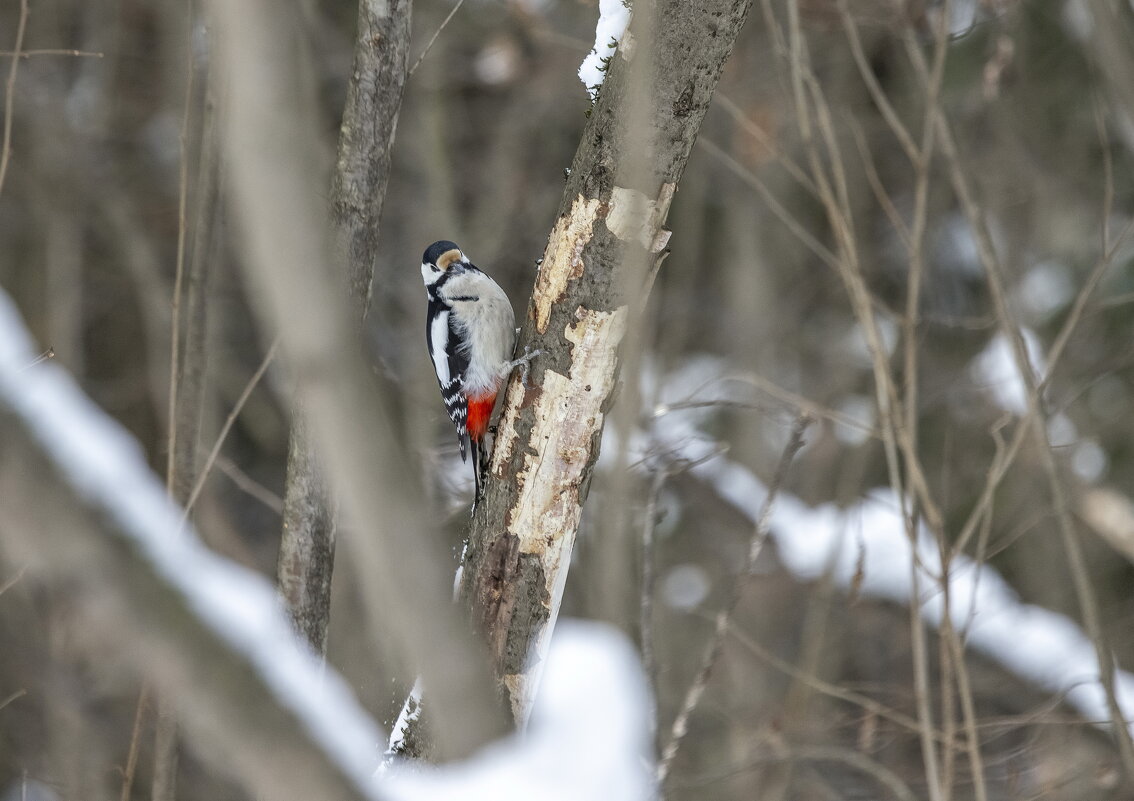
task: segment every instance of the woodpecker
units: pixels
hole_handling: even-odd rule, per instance
[[[446,410],[456,428],[463,462],[471,449],[475,481],[473,512],[482,495],[488,466],[487,434],[491,415],[500,386],[515,366],[526,365],[539,352],[525,353],[523,357],[512,360],[516,337],[514,313],[508,297],[494,280],[471,263],[455,243],[441,239],[429,246],[423,253],[421,271],[427,294],[426,339]]]

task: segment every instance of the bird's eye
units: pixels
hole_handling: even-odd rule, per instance
[[[430,265],[431,270],[435,272],[439,272],[441,271],[439,267],[434,264],[430,264],[429,267]]]

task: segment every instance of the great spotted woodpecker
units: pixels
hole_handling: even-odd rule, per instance
[[[512,360],[516,337],[514,313],[508,297],[495,281],[471,263],[455,243],[443,239],[430,245],[423,254],[421,270],[427,293],[426,338],[446,410],[457,430],[462,460],[466,460],[471,446],[475,480],[474,512],[483,492],[489,456],[486,439],[491,415],[500,386],[515,366],[526,365],[539,351]]]

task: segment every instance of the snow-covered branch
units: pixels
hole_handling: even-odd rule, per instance
[[[930,624],[939,628],[945,613],[941,581],[948,580],[952,624],[969,645],[1025,680],[1064,697],[1089,721],[1106,721],[1111,717],[1100,681],[1094,645],[1078,624],[1061,614],[1023,602],[995,569],[961,554],[954,555],[944,578],[940,550],[927,531],[919,530],[915,547],[907,536],[898,500],[890,489],[878,489],[847,509],[829,503],[812,508],[793,495],[780,493],[773,516],[771,534],[782,564],[800,580],[811,581],[828,574],[840,588],[854,587],[860,595],[908,605],[913,588],[909,562],[914,558],[919,567],[922,616]],[[719,454],[718,445],[700,433],[699,422],[713,404],[691,409],[671,410],[664,402],[679,406],[697,392],[697,400],[707,400],[698,390],[709,384],[724,386],[725,368],[718,360],[703,357],[663,380],[662,404],[653,426],[633,447],[642,450],[662,448],[676,458],[699,464],[692,471],[755,524],[766,493],[765,485],[746,467]],[[1127,720],[1134,718],[1134,675],[1120,670],[1115,676],[1116,692]],[[616,443],[606,443],[603,453],[616,452]],[[726,392],[724,400],[737,400]]]
[[[191,736],[257,794],[279,798],[359,799],[380,797],[368,781],[381,733],[337,675],[322,669],[317,659],[296,640],[270,585],[261,577],[210,552],[181,521],[181,511],[172,504],[131,436],[87,399],[64,370],[49,362],[30,366],[35,356],[17,313],[7,296],[0,293],[0,434],[5,444],[0,474],[0,509],[5,520],[2,544],[15,560],[32,562],[47,578],[70,586],[107,638],[177,701]]]

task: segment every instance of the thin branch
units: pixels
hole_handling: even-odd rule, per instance
[[[700,136],[696,143],[706,150],[758,193],[775,216],[782,221],[791,233],[815,255],[834,270],[837,263],[837,257],[814,237],[806,229],[779,201],[763,181],[750,170],[742,165],[722,148],[706,136]]]
[[[2,191],[10,158],[11,148],[11,138],[14,114],[14,98],[15,88],[23,42],[26,29],[28,14],[28,0],[20,0],[20,11],[17,26],[16,39],[13,53],[16,57],[12,59],[6,83],[2,143],[0,143],[0,191]]]
[[[436,40],[463,4],[465,0],[458,0],[448,14],[426,44],[423,50],[412,66],[408,71],[407,77],[413,74],[431,49]]]
[[[30,49],[32,50],[0,51],[0,58],[6,57],[11,58],[25,59],[32,56],[67,56],[82,57],[103,58],[105,54],[101,52],[97,52],[68,49]]]
[[[22,689],[15,691],[1,701],[0,699],[0,711],[16,700],[26,695],[27,693],[26,689]]]
[[[171,497],[177,494],[181,480],[178,460],[179,448],[195,449],[195,441],[178,443],[178,430],[184,425],[179,414],[179,398],[181,375],[181,305],[185,267],[185,248],[188,230],[187,210],[189,177],[189,128],[192,108],[194,64],[192,43],[188,42],[186,61],[185,94],[179,140],[179,175],[178,228],[170,339],[170,359],[166,488]],[[153,762],[152,801],[175,801],[178,759],[179,755],[176,708],[172,698],[160,694],[158,698]],[[188,39],[192,32],[193,8],[191,0],[186,3]],[[200,410],[189,403],[180,411],[182,415],[195,416]],[[134,759],[138,743],[131,742],[129,759]]]
[[[1015,321],[1008,304],[1005,279],[984,218],[963,168],[958,150],[947,118],[939,110],[935,118],[941,143],[941,151],[947,162],[950,176],[962,210],[974,233],[978,252],[1002,331],[1009,341],[1016,366],[1025,383],[1028,409],[1035,422],[1032,430],[1038,446],[1037,450],[1056,514],[1057,523],[1084,626],[1096,649],[1100,678],[1113,724],[1112,728],[1127,777],[1134,779],[1134,744],[1117,699],[1114,679],[1115,669],[1113,656],[1106,642],[1099,617],[1099,609],[1071,513],[1071,508],[1049,438],[1046,424],[1047,418],[1040,390],[1040,382],[1035,375],[1019,325]],[[906,48],[922,82],[928,81],[928,71],[922,54],[911,34],[907,33]]]
[[[794,179],[813,196],[818,196],[818,191],[814,183],[801,166],[778,146],[773,136],[769,134],[759,125],[744,113],[737,104],[722,92],[718,92],[713,100],[736,122],[763,147],[767,149]]]
[[[907,128],[898,115],[878,81],[865,54],[855,21],[849,12],[846,0],[838,0],[837,5],[854,61],[871,97],[911,163],[916,166],[922,165],[929,154],[916,146]],[[943,12],[942,19],[946,18]]]
[[[184,525],[195,504],[220,453],[223,443],[247,401],[272,362],[278,349],[279,337],[276,337],[257,369],[246,384],[224,423],[185,503],[182,519]]]
[[[2,595],[21,580],[28,567],[24,564],[16,574],[6,581],[0,586],[0,595]]]
[[[657,768],[658,786],[664,786],[674,759],[688,730],[688,724],[706,689],[713,669],[722,651],[731,620],[748,580],[755,572],[757,560],[770,531],[771,513],[777,496],[795,457],[804,444],[804,433],[813,420],[804,414],[795,421],[789,440],[783,451],[764,500],[751,536],[744,569],[733,584],[728,599],[716,616],[713,635],[708,643],[693,681],[687,690],[678,713],[670,729],[669,739],[662,751]]]
[[[842,763],[872,777],[881,785],[889,790],[898,801],[916,801],[917,797],[909,786],[897,773],[865,754],[851,748],[831,746],[788,746],[782,742],[777,744],[776,752],[750,759],[745,765],[681,782],[679,786],[683,788],[700,787],[736,776],[770,763],[802,761],[829,761]]]
[[[656,693],[657,680],[653,638],[653,600],[656,578],[656,541],[655,537],[658,509],[658,501],[662,488],[669,476],[668,467],[658,467],[652,478],[645,508],[642,535],[641,558],[639,633],[643,669]]]
[[[191,55],[186,69],[185,94],[179,140],[179,171],[178,230],[172,304],[169,386],[167,432],[167,468],[166,473],[167,489],[172,495],[175,476],[175,454],[177,447],[177,413],[181,342],[180,318],[185,259],[185,245],[187,234],[188,170],[188,129],[192,104],[193,68]],[[192,14],[190,5],[190,28]]]
[[[149,705],[150,688],[145,682],[137,700],[131,734],[130,746],[127,755],[127,761],[123,771],[122,786],[120,796],[120,801],[130,801],[136,772],[139,754],[138,744],[140,739],[145,712]]]
[[[861,124],[852,116],[847,119],[857,147],[867,180],[875,196],[901,242],[908,250],[911,246],[911,236],[909,227],[903,219],[889,194],[886,190],[878,173],[876,162],[869,148]]]
[[[283,498],[255,480],[232,461],[222,456],[217,456],[216,467],[230,479],[241,490],[277,514],[281,514],[284,506]]]
[[[777,670],[804,684],[823,695],[849,703],[914,733],[920,732],[923,727],[916,718],[899,711],[861,693],[841,687],[804,672],[789,662],[779,657],[756,641],[733,622],[729,622],[728,633],[730,637],[758,658]],[[942,742],[943,738],[939,731],[933,731],[935,741]]]

